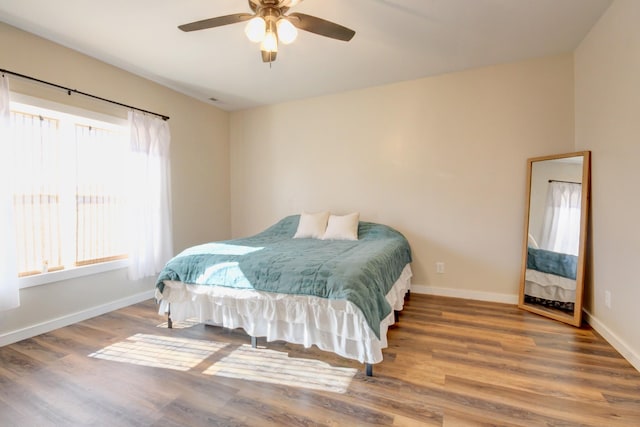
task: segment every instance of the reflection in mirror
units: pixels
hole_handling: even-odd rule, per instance
[[[528,191],[519,300],[519,307],[535,313],[543,315],[577,326],[581,325],[582,298],[584,283],[586,228],[587,224],[590,175],[590,151],[534,158],[528,160]]]

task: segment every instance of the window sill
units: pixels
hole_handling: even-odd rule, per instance
[[[123,260],[119,260],[84,266],[71,268],[58,271],[45,273],[24,277],[18,280],[20,289],[22,289],[75,278],[91,275],[128,267],[128,260],[124,259]]]

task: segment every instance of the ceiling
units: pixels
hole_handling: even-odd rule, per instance
[[[251,11],[246,0],[0,0],[0,20],[227,110],[231,111],[407,80],[494,64],[510,62],[573,51],[610,4],[612,0],[305,0],[291,10],[319,17],[353,29],[357,35],[349,42],[342,42],[302,31],[294,43],[280,48],[276,62],[270,65],[262,62],[259,47],[246,39],[243,23],[188,33],[178,30],[177,25],[217,16]]]

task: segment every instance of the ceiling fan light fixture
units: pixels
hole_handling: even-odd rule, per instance
[[[290,21],[283,17],[278,20],[276,25],[277,29],[278,40],[285,44],[289,44],[293,42],[297,38],[298,32],[296,28]]]
[[[261,50],[268,52],[278,52],[278,39],[274,31],[267,31],[261,45]]]
[[[264,19],[260,16],[256,16],[249,20],[245,28],[245,34],[249,40],[255,43],[263,42],[266,36],[266,23]]]
[[[296,40],[299,29],[322,36],[343,41],[350,41],[355,34],[353,30],[324,19],[302,13],[293,13],[287,14],[290,9],[298,4],[303,0],[248,0],[249,7],[253,13],[239,13],[200,20],[177,26],[181,30],[187,32],[207,29],[242,22],[247,22],[244,31],[250,41],[260,44],[262,61],[270,63],[276,60],[278,49],[278,43],[289,44]]]
[[[275,61],[277,56],[277,52],[271,52],[261,51],[262,61],[271,65],[271,63]]]

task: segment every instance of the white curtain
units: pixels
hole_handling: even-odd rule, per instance
[[[542,229],[541,248],[552,251],[574,255],[578,255],[580,237],[581,203],[582,188],[580,183],[574,183],[553,181],[549,183],[545,213],[545,216]]]
[[[13,206],[13,187],[12,164],[13,152],[11,148],[9,132],[10,118],[10,102],[8,77],[3,74],[0,78],[0,231],[1,235],[0,240],[0,311],[20,306],[19,295],[17,263],[16,242]]]
[[[159,118],[132,110],[129,114],[129,123],[131,131],[131,152],[129,168],[128,198],[130,223],[129,278],[135,280],[158,273],[173,254],[171,200],[170,157],[169,159],[170,133],[168,123]]]

